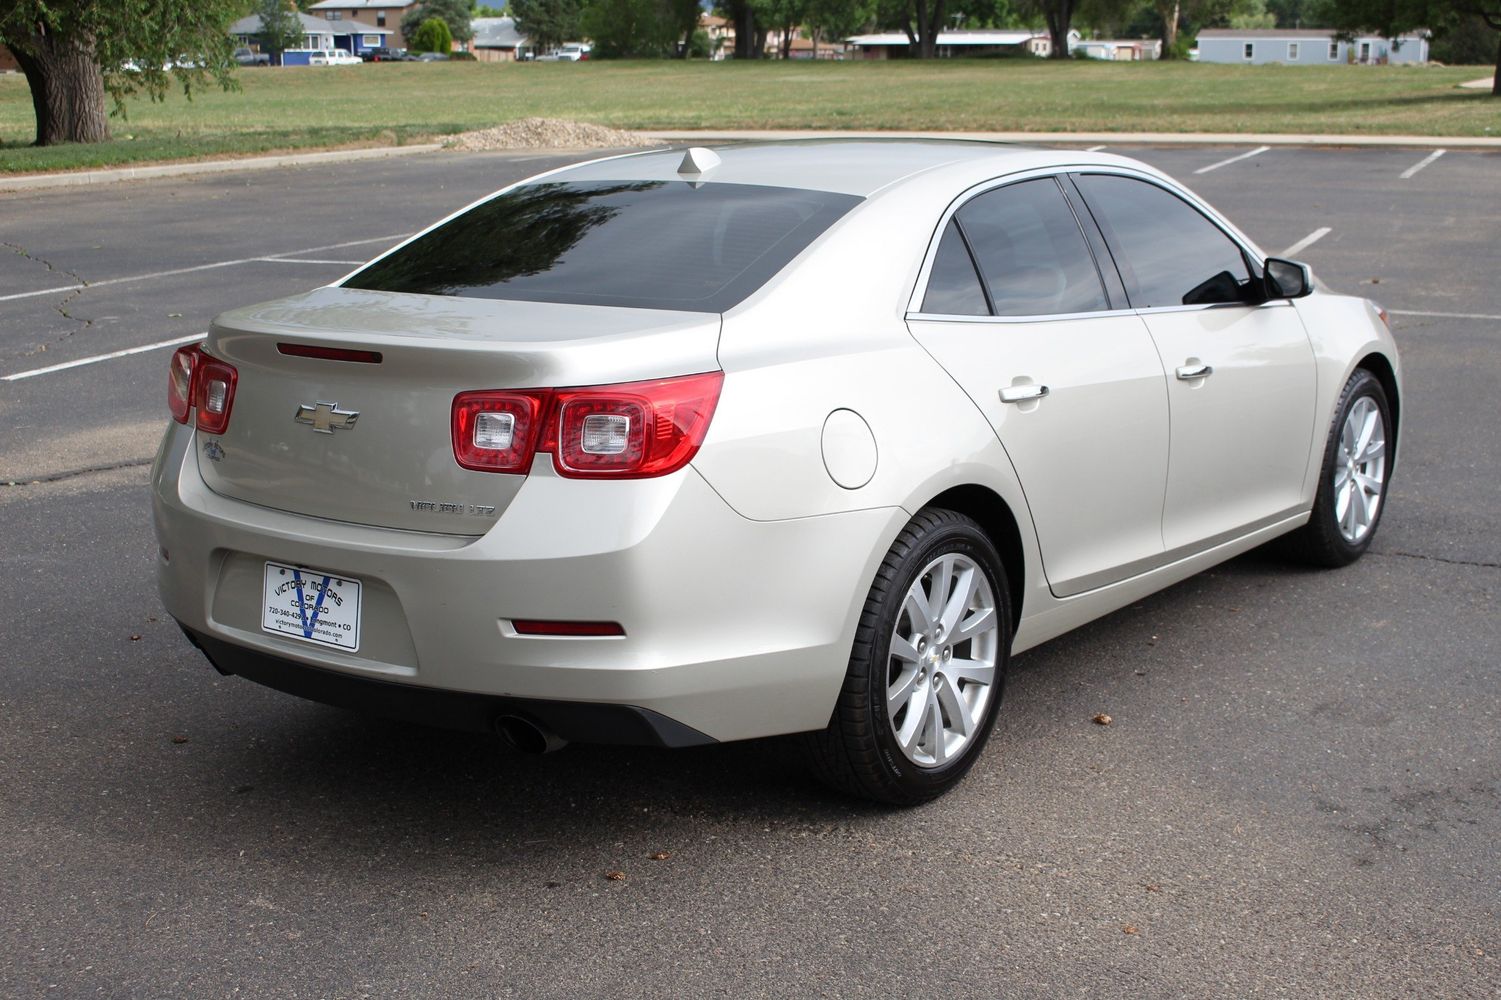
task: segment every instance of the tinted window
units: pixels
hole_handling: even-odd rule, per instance
[[[1208,219],[1182,199],[1153,184],[1125,177],[1105,175],[1081,175],[1077,180],[1092,213],[1122,254],[1118,262],[1132,305],[1139,308],[1249,301],[1255,300],[1246,261],[1238,245]]]
[[[751,185],[649,181],[530,184],[488,200],[349,278],[345,287],[410,293],[714,312],[722,312],[747,297],[859,201],[857,196]]]
[[[956,214],[989,290],[996,314],[1006,316],[1075,313],[1108,309],[1108,305],[1095,265],[1075,218],[1056,182],[1049,177],[1001,187],[974,198]]]
[[[945,229],[936,254],[921,310],[926,313],[956,315],[989,315],[989,309],[972,259],[955,222],[951,220]]]

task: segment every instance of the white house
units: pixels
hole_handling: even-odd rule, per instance
[[[1198,61],[1216,63],[1318,65],[1345,64],[1426,64],[1429,54],[1429,32],[1414,31],[1394,39],[1368,34],[1359,35],[1349,42],[1338,40],[1331,29],[1204,29],[1197,34]]]
[[[350,20],[330,20],[306,14],[297,14],[303,28],[303,36],[299,45],[283,53],[283,65],[307,65],[312,53],[338,49],[356,55],[369,50],[386,46],[393,30]],[[259,15],[251,15],[231,23],[228,32],[240,45],[253,46],[258,44],[261,22]]]
[[[1010,53],[1026,51],[1043,57],[1050,53],[1051,44],[1047,31],[1019,30],[940,31],[935,40],[935,53],[940,58]],[[852,36],[846,40],[858,57],[872,59],[902,58],[909,56],[911,43],[905,32],[883,32]],[[1076,30],[1069,33],[1070,52],[1081,38]]]

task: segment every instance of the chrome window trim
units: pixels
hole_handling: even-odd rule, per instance
[[[1258,308],[1274,304],[1291,304],[1279,298],[1252,307],[1242,303],[1219,303],[1104,310],[1069,314],[1043,314],[1036,316],[954,316],[924,313],[921,309],[923,298],[936,256],[937,245],[950,219],[971,200],[994,189],[1042,177],[1060,178],[1070,174],[1101,174],[1121,176],[1153,184],[1188,204],[1264,270],[1266,255],[1209,205],[1185,189],[1157,175],[1127,166],[1111,164],[1078,164],[1036,168],[988,180],[972,186],[953,199],[942,215],[932,235],[905,313],[908,318],[929,321],[961,320],[966,322],[989,321],[1034,322],[1133,313],[1140,315],[1231,307],[1240,308]]]
[[[906,318],[911,321],[969,323],[1010,324],[1032,324],[1135,315],[1138,311],[1130,308],[1058,314],[1042,314],[1015,316],[977,316],[953,314],[917,313],[909,313]]]

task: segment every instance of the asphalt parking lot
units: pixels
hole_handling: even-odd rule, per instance
[[[167,343],[196,335],[217,311],[330,282],[391,242],[507,182],[570,158],[458,153],[0,197],[0,538],[0,996],[215,997],[518,996],[1501,997],[1501,449],[1501,155],[1419,150],[1113,149],[1158,164],[1205,196],[1270,252],[1296,250],[1331,288],[1369,295],[1390,308],[1407,371],[1402,461],[1372,553],[1342,572],[1306,572],[1254,552],[1017,659],[994,741],[967,781],[941,802],[894,812],[838,800],[803,775],[791,740],[670,751],[574,748],[542,758],[517,756],[491,740],[360,718],[216,675],[159,609],[146,470],[164,423]]]

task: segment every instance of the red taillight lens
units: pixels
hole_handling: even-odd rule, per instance
[[[625,636],[625,631],[620,624],[612,622],[539,620],[513,619],[512,624],[515,633],[524,636],[583,637],[606,637]]]
[[[176,422],[186,424],[193,405],[194,378],[198,364],[203,355],[199,345],[193,344],[177,349],[173,354],[169,370],[168,402],[172,417]]]
[[[478,471],[525,474],[529,470],[544,412],[551,400],[551,391],[544,390],[532,392],[479,391],[461,393],[455,397],[452,408],[452,442],[455,458],[461,467]]]
[[[568,478],[645,478],[669,474],[687,465],[703,442],[720,395],[724,373],[713,373],[595,387],[548,390],[466,392],[454,397],[452,430],[454,454],[461,467],[479,471],[527,473],[534,453],[552,452],[557,473]]]
[[[197,429],[210,434],[221,434],[227,429],[233,404],[237,380],[237,370],[230,364],[210,357],[201,352],[194,381],[195,387],[193,394],[194,402],[197,412]]]

